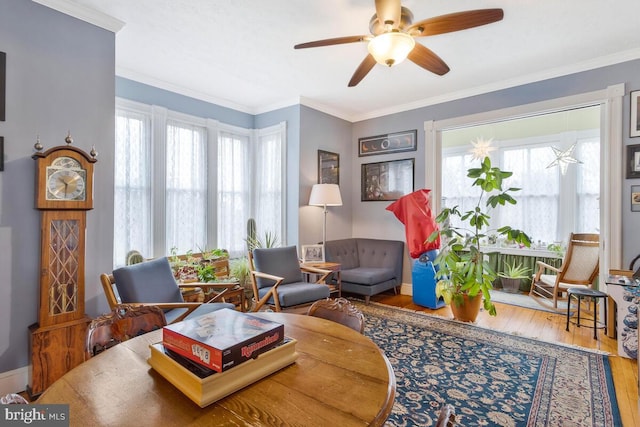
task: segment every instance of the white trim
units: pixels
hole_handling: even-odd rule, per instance
[[[114,33],[118,32],[125,26],[125,22],[109,15],[91,8],[66,0],[31,0],[34,2],[50,8],[99,27],[110,31]]]
[[[27,385],[29,380],[29,375],[30,365],[16,369],[0,373],[0,395],[5,395],[9,393],[16,393],[25,391]]]

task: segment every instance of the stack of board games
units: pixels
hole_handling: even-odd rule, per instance
[[[297,356],[295,349],[295,340],[284,337],[284,325],[255,316],[229,309],[223,309],[205,315],[175,323],[164,327],[162,343],[151,344],[151,356],[148,361],[151,366],[195,402],[201,406],[205,406],[294,362]]]
[[[255,316],[230,309],[224,309],[163,327],[163,344],[166,348],[209,368],[217,372],[222,372],[259,355],[282,342],[284,338],[284,325]]]

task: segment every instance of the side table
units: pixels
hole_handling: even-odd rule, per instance
[[[341,278],[341,264],[332,262],[310,262],[300,264],[303,266],[328,270],[332,271],[335,278],[336,284],[328,283],[327,284],[330,288],[330,294],[337,293],[338,297],[341,297],[341,289],[342,285]]]

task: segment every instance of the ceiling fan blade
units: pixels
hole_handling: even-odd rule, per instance
[[[350,43],[366,41],[372,37],[368,36],[360,35],[362,36],[350,36],[334,38],[314,41],[295,45],[294,49],[310,48]]]
[[[421,67],[438,75],[444,75],[450,70],[446,63],[437,55],[432,51],[419,43],[416,43],[414,49],[408,54],[407,58]]]
[[[387,22],[392,22],[393,27],[397,28],[401,21],[401,0],[376,0],[375,3],[377,16],[380,23],[383,24]]]
[[[366,76],[376,63],[376,61],[371,54],[368,54],[358,67],[354,73],[350,81],[349,82],[348,87],[354,87]]]
[[[454,13],[426,19],[418,22],[407,28],[407,32],[415,37],[424,36],[429,36],[458,31],[480,26],[499,21],[503,19],[504,13],[502,9],[480,9]]]

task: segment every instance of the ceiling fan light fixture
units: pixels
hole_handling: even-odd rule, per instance
[[[406,59],[408,55],[413,49],[415,45],[415,41],[413,37],[406,33],[395,30],[394,31],[383,33],[373,38],[368,45],[368,51],[375,59],[379,64],[386,65],[390,67],[400,63]]]

